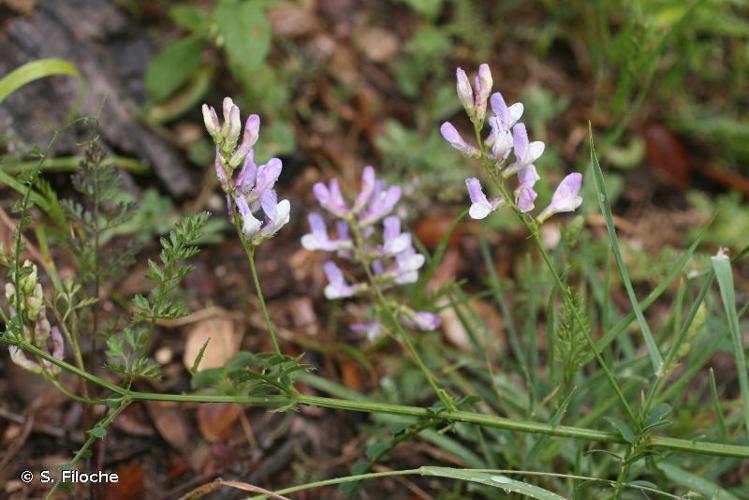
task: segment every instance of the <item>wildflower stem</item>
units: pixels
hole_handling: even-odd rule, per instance
[[[65,464],[66,469],[70,468],[84,457],[88,455],[90,449],[97,439],[103,438],[101,433],[105,431],[124,410],[134,401],[128,397],[123,397],[112,411],[96,424],[94,428],[100,430],[96,433],[89,431],[88,438],[68,463]],[[53,497],[54,493],[64,484],[62,480],[58,480],[44,498],[49,499]]]
[[[507,430],[600,442],[626,444],[619,433],[515,419],[464,411],[443,411],[436,415],[434,409],[361,400],[340,399],[300,394],[292,397],[288,395],[255,396],[241,395],[183,394],[153,393],[134,391],[108,381],[57,358],[28,342],[2,335],[0,342],[16,346],[65,370],[114,393],[113,400],[142,401],[167,401],[185,403],[235,403],[261,406],[282,407],[294,403],[333,409],[387,414],[418,418],[441,418],[448,422],[462,422]],[[749,446],[727,444],[649,435],[642,437],[639,445],[698,454],[749,459]]]
[[[388,316],[398,333],[399,338],[414,361],[422,372],[435,393],[443,405],[447,410],[454,410],[455,406],[451,396],[447,392],[447,391],[439,386],[431,371],[421,358],[411,340],[409,335],[401,325],[393,311],[391,305],[384,296],[371,270],[371,262],[364,249],[363,237],[359,228],[355,220],[349,220],[348,222],[354,236],[355,252],[360,264],[364,269],[371,287],[375,294],[377,300],[387,313]]]
[[[570,288],[564,284],[542,243],[538,231],[538,225],[535,221],[531,220],[518,210],[513,198],[507,190],[495,166],[489,158],[484,144],[481,137],[479,124],[473,122],[476,140],[481,154],[480,160],[482,165],[493,181],[504,201],[513,211],[531,236],[539,252],[564,298],[572,300]],[[572,312],[575,320],[581,327],[587,342],[595,357],[605,374],[612,388],[615,392],[633,424],[637,424],[639,420],[636,414],[628,402],[616,379],[597,348],[595,342],[587,328],[582,327],[583,321],[577,310],[573,307]]]
[[[266,327],[270,337],[274,350],[278,354],[282,354],[277,336],[272,322],[269,313],[259,280],[254,258],[255,252],[255,248],[249,248],[245,247],[246,252],[250,266],[254,285],[258,299],[260,303],[261,309]]]

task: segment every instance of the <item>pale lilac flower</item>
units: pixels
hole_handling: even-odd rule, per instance
[[[326,209],[333,214],[339,217],[345,218],[349,216],[349,210],[344,200],[339,187],[337,179],[332,179],[327,186],[321,182],[316,183],[313,187],[313,193],[322,207]]]
[[[214,142],[220,142],[221,138],[221,126],[216,111],[213,107],[209,107],[207,104],[203,104],[201,108],[204,122],[206,128]]]
[[[417,311],[405,314],[400,317],[401,322],[410,327],[423,331],[431,331],[437,329],[441,324],[441,320],[436,314],[424,311]]]
[[[260,231],[260,236],[264,239],[274,236],[282,227],[288,223],[290,215],[290,202],[285,199],[278,202],[276,192],[272,190],[266,190],[263,194],[261,200],[261,206],[267,220],[266,224]]]
[[[535,166],[531,164],[521,169],[518,173],[518,179],[519,183],[518,187],[515,191],[516,200],[516,204],[520,212],[525,213],[529,212],[534,208],[534,204],[537,194],[533,188],[533,187],[540,177],[537,173]]]
[[[328,280],[328,284],[325,288],[324,293],[326,297],[331,300],[342,298],[350,297],[362,290],[362,285],[353,286],[346,283],[343,273],[339,267],[333,261],[329,261],[324,264],[324,271]]]
[[[475,120],[479,122],[483,122],[486,113],[487,103],[493,83],[490,69],[487,64],[481,64],[479,68],[478,74],[475,78],[474,88],[472,88],[468,77],[462,68],[457,68],[456,73],[456,88],[458,97],[471,120]]]
[[[483,122],[485,118],[488,101],[493,83],[491,72],[488,64],[481,64],[475,80],[475,100],[476,118],[479,122]]]
[[[388,187],[384,181],[376,181],[368,204],[365,210],[362,211],[359,216],[359,224],[363,226],[369,225],[388,215],[401,198],[401,190],[400,186],[392,186]]]
[[[522,185],[515,191],[516,200],[515,202],[518,209],[521,213],[526,213],[531,211],[535,206],[535,200],[537,197],[537,193],[530,187]]]
[[[346,248],[350,248],[351,242],[348,236],[348,232],[347,227],[344,222],[343,226],[338,225],[338,239],[334,240],[329,237],[326,225],[320,214],[313,212],[308,215],[308,219],[311,231],[303,236],[301,242],[303,247],[308,250],[313,250],[334,251]]]
[[[503,173],[505,177],[518,172],[527,167],[532,166],[535,161],[542,155],[546,145],[541,141],[537,141],[529,142],[526,129],[524,123],[518,123],[513,128],[513,145],[515,157],[515,162],[506,169]]]
[[[228,213],[233,217],[239,217],[244,242],[254,246],[271,237],[289,220],[290,204],[288,200],[279,201],[274,188],[283,168],[281,160],[273,157],[265,164],[258,166],[255,162],[255,145],[258,141],[261,121],[259,115],[253,114],[246,119],[241,144],[237,147],[241,125],[239,108],[233,102],[231,98],[226,97],[222,104],[224,123],[217,132],[218,118],[213,108],[203,104],[202,110],[206,128],[216,144],[215,168],[217,177],[226,195]],[[264,222],[255,215],[261,208],[264,215]],[[242,167],[236,177],[232,175],[234,171],[241,163]]]
[[[465,110],[470,117],[474,116],[475,110],[475,104],[473,92],[469,79],[465,72],[461,67],[456,68],[457,94]]]
[[[242,221],[242,231],[246,239],[250,239],[255,236],[260,229],[262,225],[261,221],[259,220],[253,215],[248,203],[244,196],[240,195],[234,198]]]
[[[454,148],[463,154],[469,157],[476,157],[480,156],[480,151],[475,147],[467,143],[461,136],[455,127],[449,122],[445,122],[441,125],[440,130],[441,134],[446,141]]]
[[[511,129],[523,114],[524,108],[522,103],[516,103],[509,107],[507,106],[501,93],[497,92],[491,95],[490,103],[495,116],[490,117],[488,121],[491,128],[491,132],[486,142],[492,147],[491,157],[496,160],[502,161],[506,159],[512,149],[513,143]]]
[[[395,268],[389,273],[394,276],[395,283],[400,284],[415,283],[418,279],[418,270],[425,264],[425,257],[415,251],[412,246],[409,246],[395,256]]]
[[[243,162],[248,153],[252,150],[259,137],[260,119],[259,115],[253,114],[248,117],[245,124],[243,135],[243,139],[241,143],[237,148],[229,161],[230,168],[236,168],[239,164]]]
[[[372,166],[365,166],[362,173],[362,180],[360,192],[357,196],[351,209],[352,213],[356,214],[364,208],[374,192],[376,184],[376,177],[374,169]]]
[[[488,200],[482,189],[480,182],[477,178],[472,177],[467,179],[465,181],[472,204],[469,210],[469,216],[474,219],[478,220],[483,219],[498,208],[502,202],[501,198],[498,197]]]
[[[400,232],[400,218],[396,216],[389,216],[384,219],[383,224],[383,252],[387,255],[395,255],[401,252],[411,245],[411,234],[407,232]]]
[[[359,323],[355,323],[350,325],[351,330],[358,333],[365,333],[368,341],[373,342],[379,339],[383,334],[381,326],[379,322],[373,320]]]
[[[216,155],[214,163],[215,172],[217,177],[218,178],[223,190],[226,192],[229,188],[228,180],[222,164],[220,160],[220,155],[218,151],[218,146],[217,148]]]
[[[571,173],[562,180],[553,195],[550,204],[539,215],[537,219],[541,222],[549,218],[552,214],[575,211],[582,203],[582,199],[579,195],[582,182],[582,174],[578,173]]]

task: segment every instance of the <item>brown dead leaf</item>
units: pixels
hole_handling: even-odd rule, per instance
[[[234,323],[227,318],[215,317],[200,321],[188,330],[183,359],[186,369],[191,370],[196,359],[204,345],[208,342],[199,365],[198,369],[202,370],[220,367],[238,351],[242,335],[235,331]]]
[[[128,463],[123,463],[118,466],[115,471],[118,477],[117,483],[109,484],[104,491],[104,496],[105,500],[126,500],[142,498],[144,486],[144,471],[141,465],[137,462],[132,462]]]
[[[399,39],[392,33],[383,29],[375,27],[362,27],[354,30],[352,34],[353,43],[357,49],[363,53],[366,58],[376,63],[386,62],[395,56],[399,49]]]
[[[198,407],[196,418],[201,435],[209,442],[219,441],[228,438],[241,413],[242,409],[241,405],[233,403],[218,403],[214,404],[205,404]]]
[[[182,407],[172,402],[148,402],[146,405],[150,416],[158,432],[167,443],[177,450],[184,453],[192,447],[192,443],[191,436],[193,432]]]
[[[361,373],[358,364],[350,360],[341,360],[340,367],[342,374],[342,379],[345,386],[357,392],[364,392],[364,385],[361,377]]]
[[[277,36],[292,38],[304,36],[319,30],[320,26],[314,13],[291,2],[282,2],[269,9],[267,16],[272,29],[272,33]]]
[[[471,307],[486,326],[486,336],[477,330],[478,341],[484,350],[493,355],[502,349],[504,345],[504,330],[502,320],[494,304],[483,300],[474,299],[469,302]],[[453,307],[445,307],[438,313],[442,323],[442,328],[449,342],[464,351],[475,351],[468,332],[460,320]],[[467,315],[469,318],[473,315]]]

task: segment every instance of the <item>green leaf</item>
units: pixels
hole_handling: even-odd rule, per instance
[[[666,403],[661,403],[654,408],[652,410],[648,416],[645,425],[646,429],[660,423],[671,413],[672,409],[670,405]]]
[[[254,2],[240,2],[236,0],[220,0],[214,12],[214,19],[217,25],[219,33],[223,37],[224,45],[230,64],[239,74],[243,79],[249,78],[251,70],[264,60],[270,48],[270,27],[261,6]]]
[[[88,431],[88,433],[96,438],[101,439],[105,437],[106,433],[105,429],[100,426],[95,426]]]
[[[201,33],[208,29],[208,19],[207,12],[203,9],[196,6],[183,4],[174,6],[169,9],[169,17],[175,24],[187,30],[197,33]]]
[[[602,172],[594,148],[592,130],[590,136],[591,162],[598,195],[599,206],[606,222],[610,242],[621,277],[642,333],[655,374],[660,375],[662,368],[663,360],[648,324],[645,319],[636,296],[619,246],[608,196]]]
[[[630,426],[625,422],[619,419],[614,417],[607,416],[602,418],[604,418],[622,437],[627,443],[633,444],[636,440],[634,432]]]
[[[520,481],[512,479],[504,475],[494,473],[474,471],[469,469],[460,469],[444,467],[428,466],[424,466],[419,468],[421,475],[440,477],[477,483],[501,489],[506,493],[515,493],[539,500],[563,500],[563,497],[545,489]]]
[[[730,259],[721,250],[717,255],[711,258],[712,266],[719,285],[721,297],[724,307],[733,343],[733,347],[736,363],[743,409],[744,421],[749,434],[749,382],[743,342],[736,309],[734,283]]]
[[[666,476],[670,480],[686,488],[700,493],[707,498],[725,500],[739,500],[739,498],[729,492],[713,482],[698,476],[669,463],[662,462],[657,464],[657,468],[661,470]]]
[[[192,76],[196,73],[200,66],[205,44],[204,40],[195,36],[190,36],[171,43],[164,47],[150,62],[146,70],[145,85],[148,96],[151,100],[157,102],[162,101],[173,94]]]
[[[82,96],[85,89],[85,81],[77,68],[67,61],[60,59],[43,59],[27,63],[17,68],[6,75],[0,80],[0,102],[21,87],[36,80],[47,77],[57,75],[67,75],[75,77],[80,81],[80,85],[79,97]]]
[[[443,0],[404,0],[404,2],[416,12],[429,19],[435,19],[439,14],[443,5]]]
[[[192,364],[191,368],[190,373],[196,373],[198,369],[200,363],[203,357],[208,344],[212,340],[208,337],[200,349],[197,355]]]

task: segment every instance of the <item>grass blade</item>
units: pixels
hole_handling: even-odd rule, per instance
[[[620,250],[613,221],[613,217],[603,176],[594,148],[591,130],[590,136],[591,160],[595,183],[597,188],[599,205],[605,220],[611,245],[619,271],[629,299],[638,322],[656,375],[661,373],[663,362],[662,356],[658,349],[649,326],[640,308],[639,302],[634,292],[629,275]]]
[[[495,473],[445,467],[428,466],[424,466],[419,469],[423,475],[440,477],[478,483],[501,489],[507,493],[511,492],[516,493],[539,500],[563,500],[563,497],[542,488]]]
[[[745,425],[749,434],[749,380],[747,376],[747,368],[743,343],[741,335],[735,301],[734,283],[731,265],[729,258],[723,251],[719,251],[717,255],[711,258],[712,265],[718,284],[728,323],[729,330],[731,334],[739,381]]]

